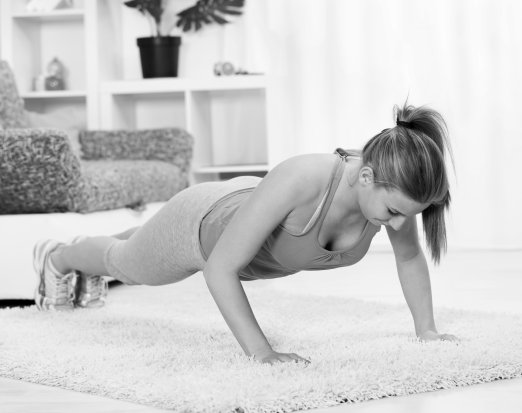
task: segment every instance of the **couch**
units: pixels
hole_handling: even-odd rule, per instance
[[[141,225],[153,215],[173,195],[188,186],[193,144],[193,137],[181,128],[168,128],[137,131],[96,131],[38,127],[38,120],[44,116],[27,112],[17,90],[13,75],[7,63],[0,60],[0,299],[32,299],[36,278],[32,266],[32,246],[40,238],[53,238],[66,241],[77,235],[108,235],[122,232],[129,228]]]

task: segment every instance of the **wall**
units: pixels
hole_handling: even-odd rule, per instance
[[[522,248],[522,222],[520,218],[522,165],[522,134],[520,126],[520,102],[522,98],[522,26],[519,21],[522,14],[522,2],[513,0],[437,0],[329,0],[322,2],[306,0],[269,0],[270,72],[278,81],[273,122],[280,134],[275,140],[287,139],[279,154],[282,159],[292,154],[312,152],[331,152],[337,147],[360,148],[373,135],[394,124],[392,109],[394,104],[402,104],[408,96],[412,105],[426,104],[440,111],[447,121],[455,156],[456,177],[453,181],[453,206],[449,219],[449,248]]]

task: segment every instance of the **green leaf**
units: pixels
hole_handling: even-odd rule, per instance
[[[200,30],[204,24],[210,24],[214,22],[218,24],[225,24],[230,22],[224,18],[224,15],[233,15],[237,16],[242,14],[241,8],[244,7],[244,0],[198,0],[195,5],[184,10],[177,14],[178,18],[177,27],[181,27],[184,32],[191,30],[193,27],[195,31]]]
[[[145,14],[147,13],[151,15],[155,21],[158,26],[159,24],[163,13],[162,0],[131,0],[124,2],[124,6],[125,5],[129,7],[138,9],[141,13]]]

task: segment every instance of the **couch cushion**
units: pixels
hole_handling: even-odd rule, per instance
[[[78,204],[77,212],[87,212],[125,207],[133,207],[137,208],[149,202],[166,201],[188,185],[187,177],[177,166],[160,161],[144,160],[100,160],[96,161],[81,161],[81,165],[83,180],[83,199]]]
[[[65,107],[48,111],[45,113],[39,113],[30,111],[26,111],[28,123],[30,128],[50,128],[63,130],[68,136],[71,144],[71,148],[77,157],[82,158],[81,148],[79,138],[80,131],[86,129],[87,125],[85,120],[86,116],[84,109],[79,109],[74,105],[70,107]]]
[[[14,78],[13,74],[8,64],[4,61],[0,61],[0,129],[17,128],[24,128],[28,127],[28,119],[25,112],[23,100],[20,98]]]
[[[80,141],[82,153],[82,159],[91,161],[105,159],[121,160],[140,159],[165,161],[177,165],[185,173],[189,171],[194,141],[193,137],[181,128],[160,128],[158,129],[123,130],[98,131],[94,130],[80,132]]]
[[[62,131],[37,129],[7,129],[0,132],[0,213],[5,214],[70,211],[76,209],[75,203],[81,190],[80,163],[78,159],[72,152],[68,138]]]
[[[53,129],[26,129],[10,128],[4,130],[0,129],[0,214],[55,212],[88,212],[127,207],[138,208],[145,203],[166,201],[179,191],[188,186],[188,168],[184,167],[190,161],[192,138],[187,135],[186,148],[175,156],[185,157],[186,161],[178,163],[152,159],[144,160],[99,160],[81,161],[72,149],[70,140],[64,131]],[[176,141],[171,139],[171,145],[175,147]]]

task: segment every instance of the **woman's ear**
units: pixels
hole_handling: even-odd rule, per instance
[[[359,174],[359,183],[363,186],[368,186],[374,183],[374,174],[372,168],[368,166],[365,166],[360,169]]]

